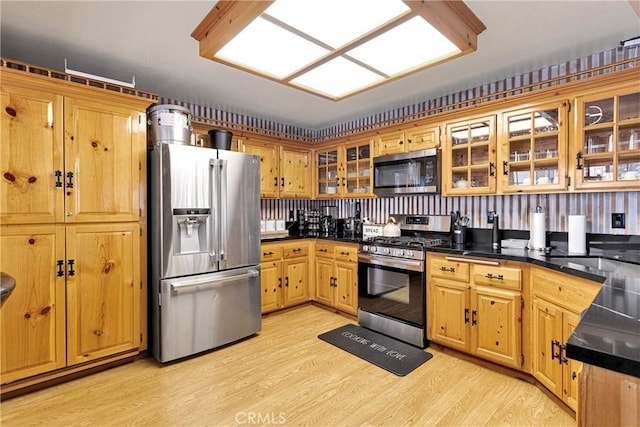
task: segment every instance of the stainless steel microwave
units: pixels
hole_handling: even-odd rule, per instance
[[[440,150],[434,148],[425,150],[381,156],[373,158],[373,193],[379,196],[410,195],[419,194],[440,194]]]

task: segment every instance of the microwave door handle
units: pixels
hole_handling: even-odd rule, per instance
[[[211,219],[210,223],[211,227],[209,235],[210,237],[210,264],[218,263],[219,259],[217,233],[219,229],[219,223],[218,216],[219,218],[218,190],[219,173],[218,171],[219,167],[217,159],[210,159],[210,186],[209,190],[211,209],[210,215]]]
[[[219,160],[220,190],[219,195],[220,204],[219,206],[220,220],[219,229],[220,240],[219,256],[221,262],[227,259],[228,226],[227,207],[227,160]]]

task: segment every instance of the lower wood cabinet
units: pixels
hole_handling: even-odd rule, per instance
[[[577,377],[581,368],[582,363],[565,357],[565,344],[578,322],[580,313],[590,305],[600,288],[601,284],[562,273],[557,272],[541,267],[531,267],[531,278],[533,299],[532,306],[532,374],[542,384],[565,402],[572,410],[577,410]]]
[[[262,243],[261,248],[261,281],[262,293],[261,306],[264,313],[299,304],[309,300],[309,279],[310,275],[309,254],[309,241],[299,240],[291,243]]]
[[[522,367],[524,356],[522,350],[522,318],[523,298],[520,290],[522,281],[519,268],[506,265],[502,262],[451,257],[429,253],[428,258],[428,338],[437,343],[504,365],[517,368]],[[476,266],[481,273],[482,279],[474,279]],[[478,285],[476,281],[487,284]]]
[[[357,256],[358,248],[356,244],[351,245],[342,243],[338,244],[326,241],[317,241],[315,247],[315,265],[316,301],[350,314],[357,314]]]
[[[0,270],[16,279],[16,288],[0,309],[1,351],[1,377],[4,384],[129,351],[137,352],[140,341],[140,302],[139,223],[122,223],[118,224],[93,224],[69,226],[57,225],[36,225],[2,226],[0,241]]]

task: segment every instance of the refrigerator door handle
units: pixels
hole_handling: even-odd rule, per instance
[[[227,160],[219,160],[220,186],[220,203],[219,207],[220,217],[220,226],[218,229],[220,234],[219,243],[220,241],[219,256],[219,260],[223,261],[227,259],[228,226],[227,209]]]
[[[251,279],[259,276],[259,270],[249,270],[245,273],[212,280],[210,279],[205,279],[181,282],[181,283],[170,284],[170,288],[172,295],[176,295],[183,293],[197,292],[218,287],[228,282],[237,281],[244,279]]]
[[[216,263],[220,260],[217,233],[220,229],[219,216],[219,211],[220,205],[216,196],[219,192],[220,185],[219,180],[219,159],[210,159],[209,163],[210,165],[210,192],[211,206],[212,208],[210,213],[211,217],[211,227],[209,235],[210,241],[210,263],[212,264]]]

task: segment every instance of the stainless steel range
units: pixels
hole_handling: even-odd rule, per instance
[[[426,252],[428,248],[448,243],[450,224],[450,216],[436,216],[414,215],[410,216],[394,215],[397,219],[403,235],[396,237],[375,237],[360,244],[358,260],[358,320],[361,325],[422,348],[428,345],[426,337]]]

